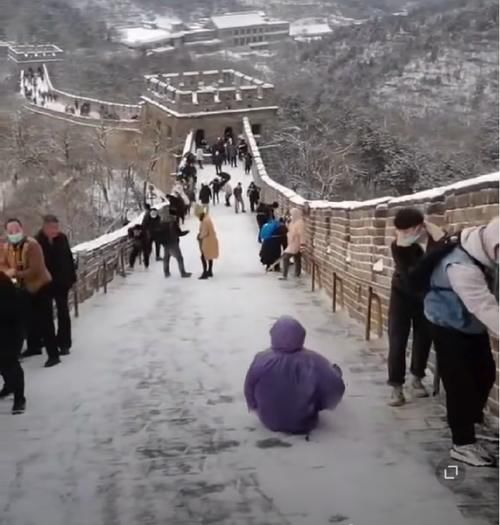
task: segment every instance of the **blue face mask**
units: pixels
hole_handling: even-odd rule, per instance
[[[15,234],[8,234],[7,236],[10,243],[15,245],[20,243],[24,238],[24,234],[22,233],[17,233]]]

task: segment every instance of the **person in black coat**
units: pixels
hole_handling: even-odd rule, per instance
[[[148,236],[149,246],[149,251],[152,252],[153,244],[155,245],[155,252],[157,261],[161,260],[160,248],[161,246],[159,242],[156,237],[157,232],[161,219],[158,210],[155,208],[151,208],[145,212],[143,220],[143,225],[146,231]]]
[[[52,277],[51,289],[53,298],[55,302],[57,311],[57,343],[61,355],[68,355],[72,345],[71,322],[68,303],[68,296],[70,290],[76,282],[77,278],[76,269],[71,249],[66,235],[60,231],[58,218],[53,215],[45,215],[43,219],[42,228],[35,237],[42,248],[46,266]]]
[[[149,268],[150,250],[150,245],[148,236],[146,230],[142,224],[137,224],[128,229],[128,235],[132,242],[132,249],[129,258],[129,264],[131,269],[134,268],[137,257],[142,253],[145,268]]]
[[[426,397],[428,394],[422,382],[424,377],[432,341],[429,325],[424,315],[423,301],[424,295],[416,290],[413,284],[429,253],[435,250],[444,234],[438,227],[424,221],[424,216],[417,208],[403,208],[397,212],[394,221],[396,232],[396,238],[391,245],[391,252],[394,263],[388,317],[389,352],[388,359],[388,384],[394,387],[389,405],[400,406],[405,403],[403,388],[406,372],[406,353],[411,328],[413,330],[411,360],[412,386],[415,397]]]
[[[24,372],[20,363],[19,358],[24,338],[22,309],[19,291],[9,277],[4,273],[0,271],[0,374],[5,382],[0,394],[0,400],[14,394],[13,414],[19,414],[25,412],[26,402],[24,394]]]
[[[176,216],[169,213],[166,218],[166,220],[161,222],[158,231],[158,239],[164,247],[164,260],[163,264],[165,277],[170,277],[170,258],[173,257],[177,260],[181,277],[185,278],[189,278],[192,274],[186,271],[185,268],[183,256],[180,247],[180,237],[187,235],[189,231],[182,231],[179,225],[179,222]]]
[[[199,201],[200,201],[202,205],[208,209],[208,206],[212,197],[212,193],[209,186],[206,184],[202,184],[199,194]]]
[[[251,182],[249,186],[247,191],[247,195],[249,199],[250,204],[251,212],[254,212],[256,207],[258,204],[260,197],[260,190],[258,186],[256,186],[254,182]]]

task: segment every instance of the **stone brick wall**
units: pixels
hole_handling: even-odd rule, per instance
[[[262,188],[262,197],[265,202],[279,201],[281,211],[285,212],[292,207],[301,207],[306,215],[308,272],[314,272],[315,286],[324,290],[333,300],[334,280],[336,280],[336,304],[355,319],[367,325],[369,294],[373,296],[370,320],[371,327],[369,337],[379,336],[386,332],[391,277],[393,269],[390,245],[394,238],[393,218],[398,209],[407,206],[416,206],[426,213],[428,220],[442,227],[449,232],[457,231],[467,226],[480,225],[499,214],[499,173],[488,174],[454,184],[406,196],[393,198],[389,197],[362,202],[343,202],[307,201],[289,189],[273,181],[268,175],[251,132],[250,122],[246,118],[243,123],[246,136],[255,160],[253,168],[254,179]],[[497,383],[491,394],[490,406],[492,414],[498,417],[498,371]],[[498,369],[498,343],[495,354]]]

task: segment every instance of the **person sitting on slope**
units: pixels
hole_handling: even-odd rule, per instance
[[[317,426],[319,412],[326,409],[334,409],[342,399],[345,389],[341,369],[336,365],[332,365],[326,358],[315,352],[304,348],[306,332],[303,326],[294,318],[282,315],[271,328],[271,348],[256,355],[249,369],[245,380],[244,391],[249,410],[256,411],[262,423],[272,431],[294,434],[308,434]]]

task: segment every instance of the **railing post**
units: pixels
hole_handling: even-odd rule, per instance
[[[371,326],[371,321],[372,303],[373,293],[372,288],[370,285],[368,288],[368,300],[367,313],[365,325],[365,339],[367,342],[370,338]]]
[[[78,283],[76,283],[73,288],[74,312],[76,318],[80,317],[79,316],[79,298],[78,287]]]
[[[107,291],[107,262],[105,257],[103,260],[102,266],[103,268],[103,284],[104,292],[106,295]]]
[[[315,290],[315,284],[316,270],[316,266],[313,259],[311,259],[311,278],[312,276],[311,285],[311,291],[314,292]]]
[[[332,310],[335,314],[336,310],[336,305],[337,285],[337,274],[334,270],[333,275],[333,281],[332,300]]]

